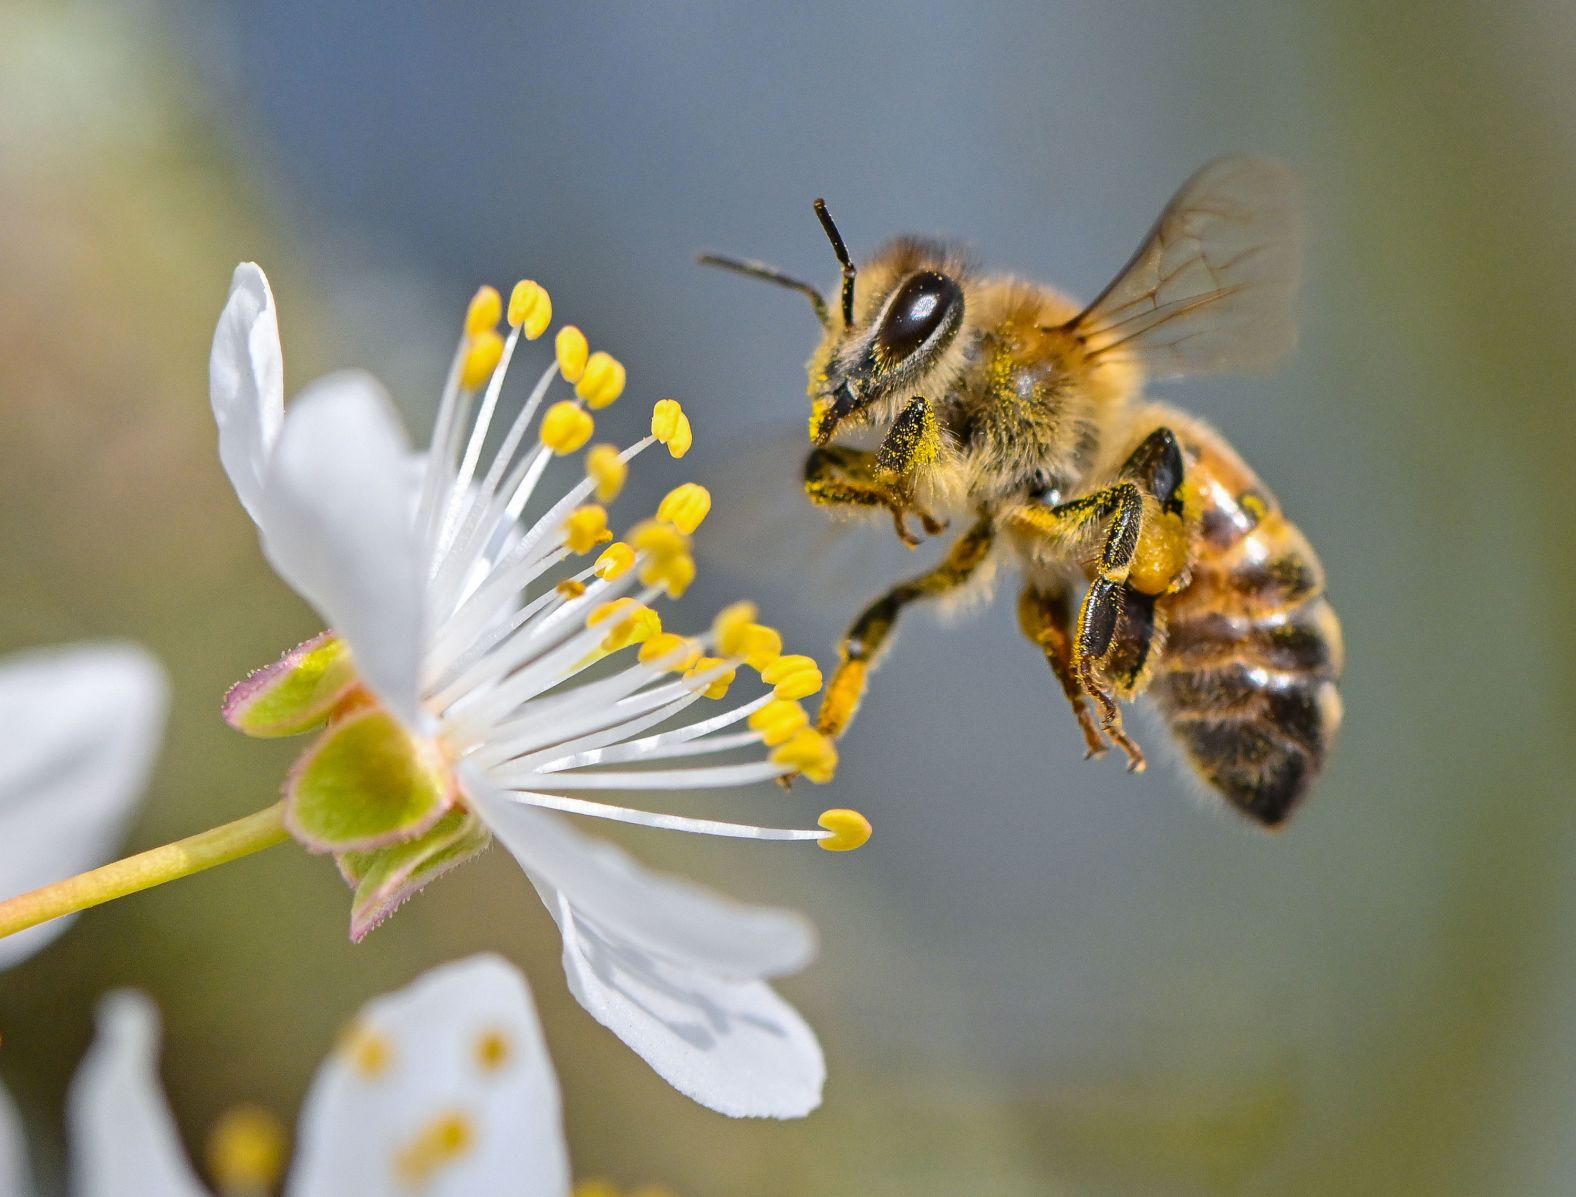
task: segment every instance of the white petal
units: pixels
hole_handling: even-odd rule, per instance
[[[533,879],[565,894],[577,911],[618,937],[677,965],[740,981],[797,972],[813,958],[816,948],[813,926],[797,912],[742,904],[682,879],[647,870],[614,845],[579,833],[559,816],[515,802],[467,777],[465,782],[473,807]]]
[[[315,382],[292,403],[270,462],[265,484],[262,527],[264,549],[276,569],[351,647],[364,681],[408,726],[418,725],[419,666],[423,649],[422,568],[414,530],[408,442],[388,396],[370,375],[346,371]]]
[[[230,292],[216,328],[210,358],[210,386],[211,402],[219,431],[220,458],[241,501],[256,522],[261,522],[259,504],[268,458],[279,429],[283,411],[282,355],[273,297],[263,271],[253,263],[241,263],[234,272]]]
[[[27,1157],[24,1133],[17,1113],[4,1086],[0,1084],[0,1192],[15,1197],[29,1197],[34,1192]]]
[[[804,1117],[820,1104],[825,1077],[825,1061],[815,1035],[801,1017],[762,980],[732,981],[703,970],[665,961],[587,917],[551,886],[532,878],[564,936],[563,961],[570,988],[582,1005],[653,1067],[671,1085],[700,1104],[730,1117]]]
[[[342,1047],[321,1066],[303,1110],[296,1161],[286,1190],[290,1197],[405,1197],[418,1192],[424,1197],[509,1193],[521,1197],[562,1197],[569,1192],[569,1168],[561,1121],[559,1094],[528,988],[518,971],[497,956],[483,955],[435,969],[403,990],[365,1006]],[[432,1149],[434,1129],[442,1119],[453,1119],[465,1134],[451,1141],[452,1153]]]
[[[72,1083],[67,1111],[73,1193],[80,1197],[207,1197],[184,1153],[157,1076],[158,1018],[153,1004],[141,994],[123,991],[109,995],[99,1006],[98,1035]]]
[[[122,839],[157,753],[168,703],[166,677],[157,662],[143,650],[128,644],[102,644],[34,651],[0,660],[0,898],[15,895],[102,864]],[[0,969],[32,954],[65,929],[69,920],[61,919],[0,940]]]

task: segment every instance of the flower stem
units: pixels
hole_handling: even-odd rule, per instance
[[[283,842],[289,837],[283,823],[282,802],[204,832],[132,856],[0,902],[0,938],[65,915],[70,914],[220,865]]]

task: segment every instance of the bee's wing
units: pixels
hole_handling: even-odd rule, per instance
[[[1218,159],[1199,170],[1174,196],[1140,249],[1106,290],[1068,326],[1098,359],[1136,362],[1153,378],[1268,367],[1295,342],[1292,302],[1300,271],[1302,220],[1298,179],[1288,166],[1265,158],[1235,156]]]

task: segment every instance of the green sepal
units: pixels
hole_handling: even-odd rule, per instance
[[[455,809],[443,816],[429,831],[419,837],[380,850],[342,854],[339,859],[340,870],[355,886],[350,929],[351,940],[358,942],[403,903],[437,877],[477,855],[489,845],[491,837],[484,824],[467,810]]]
[[[230,725],[250,736],[268,738],[296,735],[322,725],[359,683],[359,676],[348,648],[335,634],[326,631],[285,653],[278,662],[254,671],[230,689],[223,703],[223,716]]]
[[[430,747],[416,740],[389,712],[370,704],[341,718],[324,731],[294,766],[285,786],[285,824],[293,836],[312,851],[342,853],[374,850],[424,835],[444,814],[456,800],[451,771]]]

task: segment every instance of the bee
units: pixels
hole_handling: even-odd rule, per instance
[[[1220,434],[1194,416],[1145,397],[1149,381],[1266,366],[1288,351],[1295,337],[1291,309],[1301,257],[1296,179],[1288,168],[1271,160],[1237,156],[1207,164],[1180,188],[1130,261],[1093,302],[1083,305],[1044,285],[981,270],[956,245],[900,236],[857,267],[822,200],[814,208],[843,272],[836,308],[811,285],[757,262],[707,255],[700,260],[807,295],[824,332],[808,364],[810,451],[804,463],[804,492],[816,505],[886,512],[909,548],[957,523],[963,529],[937,566],[893,586],[858,614],[840,645],[838,667],[823,695],[817,726],[834,738],[846,732],[903,611],[955,593],[1007,562],[1024,578],[1017,610],[1022,633],[1045,658],[1076,719],[1090,758],[1118,747],[1134,772],[1144,769],[1145,755],[1124,728],[1120,704],[1147,695],[1198,775],[1233,807],[1266,828],[1281,826],[1322,771],[1341,721],[1342,638],[1316,553],[1267,488]],[[873,449],[854,447],[844,437],[863,429],[879,438]]]

